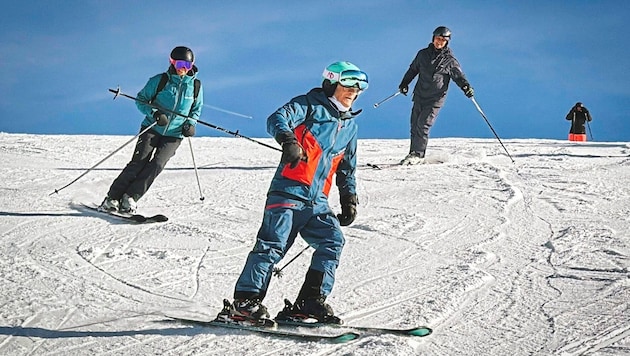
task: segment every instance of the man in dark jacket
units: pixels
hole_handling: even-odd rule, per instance
[[[436,119],[439,112],[445,101],[449,83],[451,79],[463,90],[465,95],[470,98],[474,95],[473,89],[467,80],[457,60],[448,46],[451,36],[451,31],[443,25],[435,29],[433,33],[432,42],[425,48],[419,51],[406,72],[399,86],[400,92],[406,95],[408,91],[408,86],[417,75],[418,79],[413,92],[413,106],[411,114],[411,142],[409,154],[400,162],[404,165],[420,164],[424,162],[425,153],[428,141],[429,132]]]
[[[585,124],[588,120],[589,123],[592,119],[588,110],[581,102],[577,102],[572,108],[566,116],[566,120],[573,121],[570,129],[569,138],[570,141],[586,141],[586,135]]]

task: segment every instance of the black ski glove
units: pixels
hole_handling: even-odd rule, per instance
[[[282,150],[281,163],[289,164],[291,169],[295,168],[302,159],[304,159],[304,152],[302,148],[299,144],[293,132],[286,131],[279,134],[276,139],[282,146]]]
[[[347,226],[351,224],[355,220],[357,213],[358,198],[357,195],[351,194],[340,197],[340,201],[341,205],[342,213],[337,215],[339,221],[341,226]]]
[[[163,113],[158,110],[153,113],[153,117],[156,121],[158,126],[163,126],[168,125],[169,121],[168,117]]]
[[[191,122],[186,121],[182,126],[182,135],[185,137],[190,137],[195,135],[195,126],[190,123]]]
[[[470,98],[474,96],[474,91],[472,87],[468,84],[466,85],[465,85],[461,88],[463,91],[466,97]]]
[[[401,93],[406,96],[408,92],[409,88],[407,87],[409,86],[401,83],[399,86],[399,89],[400,93]]]

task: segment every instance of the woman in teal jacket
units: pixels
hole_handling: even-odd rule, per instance
[[[170,65],[168,71],[152,77],[138,94],[137,108],[146,116],[141,125],[141,132],[152,125],[151,129],[143,133],[139,137],[131,160],[112,184],[106,197],[99,208],[106,211],[117,211],[129,213],[135,213],[137,206],[137,201],[144,195],[170,159],[176,152],[183,138],[194,135],[196,122],[200,117],[203,104],[203,89],[199,81],[196,77],[198,69],[194,64],[194,54],[189,48],[181,46],[173,49],[170,56]],[[178,115],[167,112],[163,112],[143,102],[151,103],[158,107],[182,114]],[[195,93],[195,84],[196,80],[199,92]],[[167,79],[166,83],[162,82],[162,78]]]
[[[272,180],[268,193],[263,220],[254,248],[249,254],[245,265],[235,287],[233,303],[225,307],[218,317],[225,322],[241,321],[245,320],[255,324],[263,323],[270,316],[261,301],[265,298],[275,263],[279,262],[293,244],[298,233],[314,250],[310,266],[301,289],[294,304],[289,305],[279,314],[279,318],[295,318],[310,317],[326,323],[339,323],[340,319],[333,315],[332,308],[324,302],[333,288],[335,273],[345,241],[340,226],[350,225],[356,217],[357,200],[355,175],[356,165],[357,133],[358,128],[354,118],[360,111],[352,112],[352,105],[362,91],[368,88],[367,75],[350,62],[336,62],[325,68],[322,88],[313,89],[305,95],[294,98],[270,116],[267,121],[267,130],[282,146],[281,162]],[[328,203],[328,196],[335,174],[343,213],[335,216]]]

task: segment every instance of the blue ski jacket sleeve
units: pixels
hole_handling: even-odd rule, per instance
[[[290,164],[280,164],[276,171],[269,190],[269,194],[277,193],[291,196],[303,201],[317,203],[327,202],[330,189],[333,183],[333,178],[336,174],[335,182],[341,196],[356,194],[356,181],[355,177],[356,165],[357,135],[358,127],[354,119],[356,114],[339,112],[335,106],[331,103],[320,88],[315,88],[305,95],[297,96],[268,117],[267,122],[267,132],[277,139],[280,133],[290,131],[294,133],[306,156],[305,160],[299,162],[295,168],[290,168]]]
[[[156,93],[157,89],[162,73],[151,77],[143,88],[137,95],[138,99],[145,102],[149,102],[156,94],[153,104],[158,106],[181,114],[177,115],[165,112],[169,119],[168,125],[162,126],[154,126],[152,130],[164,136],[183,138],[182,131],[182,127],[187,121],[192,125],[196,125],[199,118],[200,118],[203,105],[203,85],[200,85],[199,91],[196,101],[194,97],[194,82],[196,78],[196,67],[188,75],[181,77],[175,73],[167,72],[169,78],[164,88],[158,93]],[[155,122],[153,115],[156,109],[140,101],[136,101],[137,108],[145,115],[142,126],[148,126]]]

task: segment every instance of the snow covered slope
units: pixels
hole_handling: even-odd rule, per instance
[[[399,327],[425,324],[434,328],[434,334],[423,338],[365,335],[347,344],[330,344],[280,339],[231,330],[201,328],[164,322],[163,313],[212,318],[231,293],[260,224],[266,192],[280,153],[241,138],[192,138],[202,192],[198,188],[187,140],[138,206],[141,213],[167,215],[171,220],[160,224],[132,225],[84,211],[79,203],[100,203],[112,181],[131,156],[134,142],[60,193],[48,195],[74,179],[131,138],[119,136],[59,136],[0,134],[0,355],[138,355],[143,354],[182,355],[621,355],[630,353],[630,143],[575,143],[551,140],[504,140],[516,163],[512,163],[495,139],[431,139],[428,151],[429,161],[440,163],[375,170],[366,163],[383,165],[400,160],[406,153],[408,140],[360,140],[358,186],[360,203],[357,221],[344,229],[347,240],[333,293],[327,301],[348,324]],[[265,303],[273,315],[281,309],[283,298],[294,300],[308,266],[310,248],[285,269],[284,278],[274,278]],[[307,246],[300,239],[279,267]],[[331,205],[339,211],[337,190],[331,191]]]

